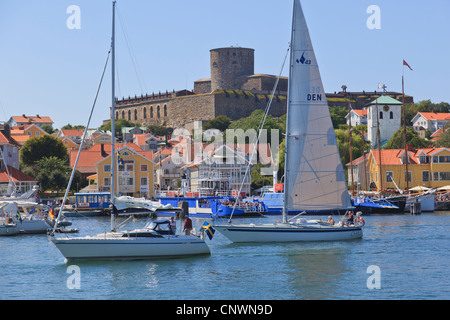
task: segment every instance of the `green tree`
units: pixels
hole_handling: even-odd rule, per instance
[[[407,144],[411,144],[414,149],[425,148],[433,145],[433,143],[424,139],[420,138],[416,132],[410,127],[406,127],[406,140]],[[404,132],[403,127],[394,133],[394,134],[384,147],[386,149],[404,149]]]
[[[49,134],[55,133],[53,132],[55,131],[52,126],[53,125],[48,124],[45,124],[40,127],[40,128]]]
[[[40,184],[41,190],[59,190],[67,188],[68,179],[70,174],[70,168],[66,166],[65,161],[53,156],[49,157],[45,157],[39,160],[36,164],[37,174],[35,178],[37,178]]]
[[[36,164],[40,160],[45,157],[55,157],[67,163],[68,163],[69,157],[67,150],[63,143],[58,139],[50,135],[42,135],[44,136],[34,137],[28,140],[20,150],[20,160],[21,166],[28,166]]]
[[[171,134],[172,133],[172,129],[164,126],[154,125],[150,125],[147,127],[147,131],[153,135],[156,136],[166,136]]]
[[[81,125],[74,125],[74,126],[69,123],[68,124],[62,127],[61,130],[66,130],[79,129],[84,130],[85,128],[85,126]]]
[[[335,106],[331,106],[333,107],[329,107],[329,110],[333,125],[334,129],[338,129],[340,124],[341,125],[346,124],[346,119],[345,117],[348,113],[348,108]]]
[[[257,136],[264,117],[264,111],[260,110],[255,110],[249,117],[243,118],[232,122],[230,125],[228,130],[225,131],[229,134],[229,129],[234,130],[240,129],[246,132],[253,129]],[[285,122],[283,126],[283,121],[285,121],[285,117],[283,118],[277,119],[270,115],[268,115],[265,122],[263,129],[267,130],[267,143],[271,143],[272,134],[272,130],[279,130],[278,141],[280,143],[282,139],[282,135],[285,131]],[[239,135],[240,134],[236,134],[238,141],[243,141]],[[254,141],[246,141],[246,143],[251,143]],[[225,136],[225,141],[229,141],[226,138]],[[237,133],[236,130],[232,133]]]
[[[115,120],[115,135],[117,136],[121,134],[122,127],[133,127],[137,126],[139,127],[142,126],[138,123],[134,123],[129,121],[125,119],[119,119]],[[111,121],[109,121],[109,122],[101,126],[100,129],[103,131],[111,131]]]
[[[221,115],[217,117],[211,120],[210,120],[203,125],[203,130],[213,129],[217,129],[223,132],[229,127],[231,123],[231,119],[224,115]]]

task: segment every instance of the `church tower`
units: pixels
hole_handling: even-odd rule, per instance
[[[377,115],[378,119],[380,134],[380,143],[382,147],[385,144],[401,126],[402,120],[402,104],[401,102],[386,95],[382,95],[375,100],[369,103],[366,107],[368,112],[367,115],[367,121],[368,135],[367,139],[371,141],[371,147],[374,148],[378,147],[377,132]],[[376,113],[378,108],[378,114]]]

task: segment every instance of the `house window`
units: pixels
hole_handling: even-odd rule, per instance
[[[150,118],[153,118],[153,108],[151,105],[150,110]]]
[[[134,111],[134,120],[136,121],[138,118],[138,113],[136,108]]]
[[[158,104],[157,109],[157,118],[160,118],[160,107]]]
[[[450,172],[434,172],[433,175],[433,180],[436,181],[450,181]]]
[[[427,182],[430,181],[430,172],[428,171],[422,171],[422,180],[423,182]]]
[[[131,110],[128,110],[128,120],[131,121]]]
[[[380,110],[379,119],[383,119],[383,112],[381,111]]]
[[[130,172],[134,171],[134,165],[132,164],[127,164],[126,167],[126,171]]]
[[[164,105],[164,117],[167,117],[167,105]]]
[[[420,156],[419,161],[420,159],[420,164],[429,164],[430,162],[430,157],[426,156]]]
[[[386,182],[393,182],[393,172],[391,171],[386,171]]]
[[[393,112],[391,110],[390,115],[390,119],[393,119]]]
[[[104,179],[104,185],[106,186],[110,186],[111,184],[111,178],[109,177],[105,178]]]
[[[146,177],[142,177],[141,180],[141,186],[145,186],[149,183],[148,182]]]
[[[105,164],[104,167],[104,172],[111,172],[111,165],[109,164]]]
[[[144,119],[147,119],[147,110],[145,107],[143,110],[143,115]]]
[[[148,166],[146,164],[142,164],[141,167],[141,172],[147,172],[148,170]]]
[[[134,179],[129,177],[119,177],[119,185],[124,186],[133,186],[134,184]]]

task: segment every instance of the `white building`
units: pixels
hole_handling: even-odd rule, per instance
[[[450,119],[450,113],[446,113],[424,112],[418,112],[412,120],[414,130],[418,131],[422,127],[423,129],[431,131],[433,133],[445,126]]]
[[[365,125],[367,124],[367,112],[368,112],[366,108],[362,109],[364,110],[358,110],[352,109],[350,113],[346,115],[346,121],[347,125],[349,125],[351,120],[351,124],[352,126]],[[349,114],[350,116],[350,121],[349,118]]]
[[[390,139],[397,130],[401,127],[402,115],[402,102],[385,95],[380,96],[380,97],[368,104],[367,109],[367,123],[368,133],[367,138],[371,143],[371,147],[374,148],[378,145],[377,136],[377,121],[379,125],[380,137],[380,144],[382,145]]]

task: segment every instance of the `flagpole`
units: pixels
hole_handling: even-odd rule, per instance
[[[406,123],[405,106],[405,102],[404,81],[404,67],[403,65],[402,85],[402,98],[403,118],[404,140],[405,160],[405,172],[406,188],[406,192],[408,192],[409,188],[409,183],[408,164],[408,158],[409,158],[407,145],[406,128]]]

